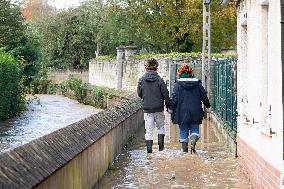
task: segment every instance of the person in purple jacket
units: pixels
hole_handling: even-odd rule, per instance
[[[195,147],[200,135],[199,134],[199,126],[202,122],[204,116],[204,112],[202,106],[203,102],[204,106],[210,110],[210,104],[204,88],[199,80],[193,77],[192,69],[186,64],[182,64],[178,71],[177,75],[178,79],[174,86],[173,92],[171,98],[170,111],[172,111],[172,119],[173,123],[178,124],[180,129],[180,142],[182,145],[183,152],[188,152],[188,143],[190,138],[191,146],[191,152],[196,153]],[[190,137],[189,136],[190,131]]]

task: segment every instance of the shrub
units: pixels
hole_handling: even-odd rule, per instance
[[[69,80],[64,81],[60,84],[60,88],[61,92],[64,96],[68,96],[69,97],[77,100],[78,102],[86,104],[86,100],[87,96],[88,87],[86,83],[83,83],[81,79],[77,79],[72,76],[68,79]]]
[[[116,58],[113,56],[99,56],[95,58],[97,59],[95,60],[112,60]]]
[[[17,61],[9,54],[0,51],[0,120],[4,120],[8,118],[12,117],[16,115],[20,112],[24,110],[25,104],[25,97],[23,91],[23,85],[24,81],[21,76],[21,70],[19,65]]]
[[[58,85],[52,82],[48,85],[47,90],[47,94],[54,95],[52,94],[57,94]]]
[[[50,85],[55,85],[52,82],[52,81],[42,77],[36,77],[31,83],[30,87],[29,88],[30,93],[33,94],[53,94],[55,93],[50,93],[49,89],[50,87]]]
[[[67,81],[68,81],[68,84],[71,91],[73,91],[73,94],[76,100],[81,103],[85,103],[85,100],[87,96],[87,84],[82,82],[82,80],[81,79],[77,79],[71,76]]]
[[[29,91],[35,94],[41,93],[42,94],[61,94],[65,96],[76,100],[81,103],[93,106],[97,108],[106,109],[108,105],[108,100],[112,99],[115,96],[121,99],[127,96],[128,92],[121,90],[117,90],[105,87],[97,86],[90,86],[89,87],[87,83],[83,83],[81,79],[78,79],[72,76],[66,80],[62,82],[58,85],[49,80],[45,77],[38,77],[33,81]]]
[[[163,54],[154,54],[150,53],[142,54],[138,54],[131,56],[135,59],[140,60],[149,58],[154,57],[161,57],[176,58],[180,58],[191,57],[196,59],[200,58],[201,59],[202,57],[202,53],[200,52],[194,53],[196,52],[187,53],[183,53],[171,52],[173,53]],[[226,54],[212,53],[211,56],[215,58],[221,58],[236,57],[236,55],[234,54]]]
[[[114,90],[106,87],[96,86],[88,87],[88,83],[83,83],[81,79],[77,79],[71,76],[68,80],[63,81],[60,85],[60,91],[62,95],[72,98],[78,101],[78,102],[93,106],[97,108],[101,108],[103,109],[107,108],[107,101],[112,98],[115,94],[114,95]]]
[[[62,82],[61,81],[60,86],[59,84],[61,94],[65,96],[68,96],[68,80],[66,80]]]
[[[98,86],[94,86],[94,87],[91,92],[91,98],[89,103],[93,106],[96,107],[104,109],[107,108],[107,100],[112,98],[114,96],[113,91],[113,89],[111,89],[104,87]]]

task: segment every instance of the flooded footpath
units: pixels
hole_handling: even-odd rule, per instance
[[[159,152],[157,143],[154,145],[152,154],[147,154],[144,139],[144,129],[142,128],[139,136],[134,140],[134,144],[127,150],[121,153],[116,159],[113,165],[109,169],[96,188],[97,189],[122,188],[151,188],[155,189],[170,188],[188,188],[205,189],[209,188],[218,189],[249,189],[251,187],[246,177],[241,172],[238,167],[238,161],[232,153],[229,153],[224,144],[218,137],[213,125],[210,121],[205,120],[201,128],[201,133],[202,137],[197,144],[197,154],[183,153],[178,142],[178,127],[174,132],[167,128],[166,129],[168,135],[167,140],[164,151]],[[153,142],[157,142],[156,138]],[[174,128],[171,125],[171,130]]]
[[[92,115],[97,113],[102,110],[93,107],[81,104],[74,100],[69,99],[69,98],[57,95],[37,95],[35,96],[28,96],[28,101],[27,110],[20,116],[13,119],[10,119],[0,123],[0,153],[14,148],[29,142],[33,140],[67,126],[73,123]]]

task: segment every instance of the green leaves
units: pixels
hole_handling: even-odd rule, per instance
[[[101,108],[103,109],[107,108],[107,103],[108,99],[111,99],[114,94],[113,89],[108,88],[99,86],[94,86],[90,89],[87,84],[82,82],[82,80],[74,78],[75,77],[69,77],[68,80],[63,81],[60,85],[60,89],[62,94],[69,97],[74,99],[81,103],[91,105],[97,108]]]
[[[88,68],[88,62],[91,58],[95,57],[96,52],[98,43],[100,43],[100,34],[101,26],[104,21],[103,12],[101,12],[100,7],[104,5],[98,2],[87,2],[74,9],[69,9],[69,10],[60,12],[57,16],[53,17],[47,22],[42,26],[42,30],[43,36],[42,45],[43,51],[47,61],[47,66],[63,69],[69,68],[73,69],[84,68]]]
[[[196,52],[185,53],[171,52],[173,53],[164,54],[160,54],[148,53],[133,55],[132,58],[140,60],[145,59],[153,57],[162,57],[175,58],[179,58],[190,57],[196,59],[201,59],[202,57],[202,53],[199,52],[195,53]],[[224,54],[214,53],[210,55],[215,58],[225,58],[236,57],[236,55],[234,54]]]
[[[4,120],[11,117],[16,115],[19,112],[23,110],[25,102],[23,91],[21,75],[20,70],[18,63],[10,54],[4,53],[0,50],[0,120]]]
[[[23,72],[27,79],[25,82],[26,86],[30,82],[35,75],[37,71],[37,64],[40,58],[40,50],[36,47],[38,47],[39,43],[38,37],[35,29],[29,24],[24,24],[24,18],[22,17],[19,5],[11,3],[11,0],[0,0],[0,48],[3,48],[5,52],[8,52],[14,56],[17,60],[22,60],[23,65]]]
[[[14,4],[11,4],[10,0],[0,0],[0,47],[4,47],[7,49],[11,49],[15,47],[20,40],[22,35],[23,35],[24,29],[23,22],[23,18],[21,14],[19,6]]]
[[[199,52],[202,50],[202,20],[203,12],[202,1],[198,0],[189,0],[173,1],[157,0],[145,1],[127,0],[121,1],[113,0],[84,1],[79,7],[59,12],[57,15],[51,17],[38,25],[40,33],[42,51],[45,65],[49,67],[53,67],[61,69],[67,69],[88,68],[88,64],[89,60],[95,57],[103,55],[116,55],[116,47],[123,45],[135,44],[143,53],[165,53],[178,52],[182,53]],[[211,6],[212,12],[212,52],[219,52],[223,49],[235,49],[236,45],[236,9],[233,5],[224,7],[220,6],[216,1]]]
[[[113,48],[122,44],[126,44],[130,41],[133,41],[135,45],[147,52],[163,53],[176,52],[200,52],[202,48],[202,24],[203,10],[202,1],[198,0],[166,1],[162,0],[140,1],[128,0],[126,4],[128,5],[123,7],[114,2],[108,7],[109,11],[109,17],[105,31],[109,37],[105,38],[105,42]],[[224,8],[217,3],[212,3],[212,44],[214,52],[219,52],[223,49],[234,48],[236,44],[236,10],[234,6],[228,6]]]

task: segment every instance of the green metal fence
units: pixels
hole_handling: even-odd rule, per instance
[[[226,59],[217,59],[212,60],[210,68],[211,72],[210,77],[210,94],[208,94],[209,99],[215,113],[226,122],[230,129],[236,132],[237,130],[237,59],[228,58]],[[170,90],[172,92],[173,83],[175,82],[176,78],[176,74],[179,67],[182,63],[186,63],[193,68],[194,76],[200,80],[202,79],[202,65],[201,60],[192,60],[190,61],[174,61],[170,69],[172,69],[171,73],[172,73],[170,82],[172,83]]]
[[[236,59],[222,59],[216,61],[213,66],[213,74],[214,82],[212,82],[214,86],[213,85],[214,89],[212,92],[214,92],[214,110],[218,116],[222,118],[228,125],[232,130],[237,131],[237,68]]]

